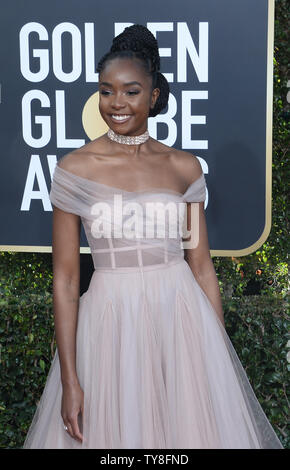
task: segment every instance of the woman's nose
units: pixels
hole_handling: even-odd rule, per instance
[[[123,94],[115,93],[117,94],[113,95],[111,102],[111,105],[116,108],[121,108],[125,106],[125,97],[121,95]]]

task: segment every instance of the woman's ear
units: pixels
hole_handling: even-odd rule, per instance
[[[158,88],[156,88],[152,91],[151,104],[150,108],[153,109],[157,100],[159,95],[160,95],[160,89]]]

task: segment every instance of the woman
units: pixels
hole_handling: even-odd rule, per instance
[[[99,61],[99,107],[101,115],[109,127],[108,133],[63,157],[56,166],[50,196],[53,206],[53,293],[57,349],[43,393],[23,448],[283,448],[260,406],[226,332],[219,288],[209,249],[204,211],[206,184],[199,160],[190,153],[171,148],[150,137],[147,128],[148,117],[157,115],[168,104],[169,84],[159,71],[160,60],[156,38],[143,25],[133,25],[115,38],[111,50]],[[181,245],[181,237],[168,236],[178,218],[165,223],[163,235],[156,237],[137,236],[144,220],[146,227],[160,228],[160,217],[157,224],[143,209],[151,202],[162,204],[170,202],[171,208],[184,207],[178,227],[187,219],[187,228],[198,228],[196,245]],[[92,253],[95,269],[88,290],[79,299],[79,248],[81,219],[84,226]],[[132,227],[131,208],[138,211],[134,219],[134,237],[127,236]],[[115,196],[119,197],[126,206],[117,206]],[[121,236],[115,236],[121,226],[123,230]],[[185,242],[192,237],[182,237]]]

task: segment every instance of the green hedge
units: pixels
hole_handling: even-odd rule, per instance
[[[54,348],[54,334],[52,304],[52,294],[51,255],[44,255],[42,261],[39,254],[25,253],[2,253],[0,255],[0,308],[1,312],[0,321],[0,381],[1,385],[0,396],[0,448],[17,448],[21,446],[27,426],[35,410],[36,403],[43,388]]]

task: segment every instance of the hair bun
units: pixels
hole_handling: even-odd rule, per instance
[[[169,97],[170,90],[168,82],[164,75],[160,72],[158,70],[156,80],[156,88],[159,88],[160,92],[153,109],[150,109],[149,116],[149,117],[153,117],[159,114],[161,110],[165,108],[167,105]]]
[[[129,50],[141,53],[147,61],[150,58],[152,66],[152,71],[160,71],[160,58],[159,54],[158,43],[156,39],[152,33],[144,26],[139,24],[135,24],[125,28],[124,31],[114,38],[109,52],[113,52],[125,50]]]

